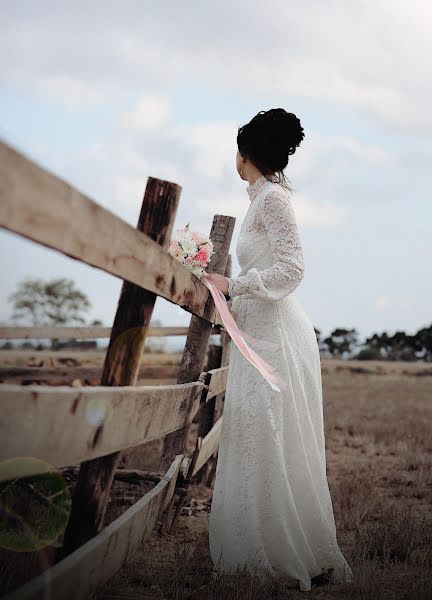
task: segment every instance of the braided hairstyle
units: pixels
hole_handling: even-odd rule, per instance
[[[286,112],[283,108],[277,108],[266,111],[261,111],[247,124],[238,128],[237,143],[239,151],[243,158],[248,158],[269,181],[276,174],[278,182],[292,192],[283,171],[287,166],[290,155],[294,153],[304,137],[304,130],[295,114]]]

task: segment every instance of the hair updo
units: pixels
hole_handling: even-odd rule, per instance
[[[247,124],[238,128],[237,143],[239,151],[243,158],[248,158],[267,179],[271,180],[271,176],[276,175],[280,184],[292,191],[283,172],[287,165],[289,158],[300,144],[304,137],[304,130],[295,114],[286,112],[283,108],[276,108],[265,111],[261,111]]]

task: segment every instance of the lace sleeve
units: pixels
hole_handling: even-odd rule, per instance
[[[265,197],[259,210],[261,221],[267,233],[275,262],[271,267],[260,271],[253,267],[244,276],[232,277],[228,278],[228,294],[230,298],[243,294],[252,294],[258,298],[278,300],[293,292],[304,277],[304,258],[293,207],[289,198],[282,197],[276,192],[272,191]]]

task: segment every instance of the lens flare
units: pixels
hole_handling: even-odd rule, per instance
[[[44,461],[30,457],[18,457],[0,462],[0,547],[4,549],[19,552],[31,552],[40,550],[56,542],[65,530],[71,512],[71,496],[69,488],[64,478],[55,468]]]

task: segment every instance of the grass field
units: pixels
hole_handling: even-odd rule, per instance
[[[425,363],[392,363],[369,361],[339,361],[322,359],[327,471],[337,527],[339,544],[353,570],[355,580],[349,585],[322,585],[312,588],[307,597],[313,599],[384,600],[431,600],[432,593],[432,366]],[[131,561],[96,594],[97,600],[122,599],[184,600],[188,599],[259,600],[305,597],[292,581],[282,585],[264,585],[243,572],[213,580],[211,559],[208,548],[208,520],[213,490],[202,482],[190,486],[176,535],[162,534],[155,530],[150,538],[144,542]],[[132,452],[130,461],[140,460],[140,468],[152,468],[157,460],[161,447],[158,441],[142,447],[142,456]],[[128,495],[122,487],[123,503],[112,503],[109,513],[109,521],[133,501],[133,493]],[[28,358],[21,357],[20,367],[28,366]],[[89,355],[88,360],[96,365],[98,358]],[[21,554],[16,561],[21,564],[24,558]],[[138,487],[134,492],[137,498],[141,492]]]
[[[348,586],[324,585],[313,587],[307,597],[315,599],[382,600],[431,600],[432,593],[432,366],[421,364],[322,360],[325,412],[327,471],[337,526],[339,544],[354,572],[354,582]],[[185,599],[261,600],[305,597],[291,586],[264,586],[244,572],[212,580],[212,563],[208,548],[208,518],[211,502],[212,490],[201,483],[191,487],[176,535],[154,533],[136,554],[135,558],[102,588],[97,595],[98,600],[121,599]]]

